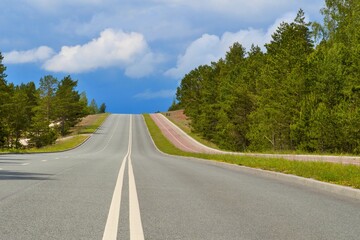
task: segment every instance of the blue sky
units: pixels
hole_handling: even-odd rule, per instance
[[[207,64],[224,56],[233,42],[239,42],[248,48],[254,43],[262,47],[264,43],[269,42],[272,34],[281,21],[292,21],[298,10],[302,7],[309,21],[322,21],[320,10],[324,4],[323,0],[185,0],[7,0],[3,0],[0,12],[0,50],[4,57],[3,63],[7,66],[7,80],[16,84],[32,81],[37,83],[41,77],[50,74],[60,79],[69,74],[78,81],[78,91],[86,91],[89,99],[95,98],[98,104],[105,102],[109,111],[115,113],[141,113],[167,110],[175,95],[176,88],[185,74],[200,64]]]

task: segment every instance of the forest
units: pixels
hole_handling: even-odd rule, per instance
[[[2,63],[3,58],[0,52],[0,149],[4,149],[21,148],[25,147],[20,142],[21,139],[28,139],[29,143],[27,147],[40,147],[54,143],[58,136],[63,136],[67,134],[71,127],[75,126],[81,118],[87,115],[105,112],[107,106],[103,103],[99,108],[94,99],[89,103],[85,92],[79,93],[77,90],[77,80],[73,80],[71,76],[67,76],[60,80],[50,75],[45,76],[40,79],[38,89],[33,81],[25,84],[15,85],[6,81],[6,68]]]
[[[186,115],[190,118],[192,130],[224,149],[236,151],[291,151],[325,153],[339,153],[360,154],[360,0],[326,0],[321,12],[324,18],[323,23],[307,22],[301,9],[291,23],[281,23],[273,34],[271,41],[264,46],[264,50],[254,45],[247,51],[239,42],[231,46],[225,57],[208,65],[200,66],[186,74],[177,90],[176,101],[169,109],[184,109]]]

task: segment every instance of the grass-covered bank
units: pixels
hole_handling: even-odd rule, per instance
[[[47,152],[54,152],[65,151],[76,147],[83,143],[83,142],[89,138],[89,135],[88,135],[78,134],[80,135],[75,135],[67,139],[59,141],[52,145],[47,146],[40,148],[33,148],[23,151],[26,153],[35,153],[40,152],[38,153]]]
[[[80,134],[91,134],[95,132],[98,128],[98,127],[102,125],[102,124],[110,114],[108,113],[104,113],[102,114],[98,114],[92,115],[91,114],[92,118],[82,124],[76,125],[73,131],[74,136],[75,135]]]
[[[186,133],[193,138],[204,145],[216,149],[220,149],[218,146],[210,141],[206,140],[199,134],[192,131],[190,125],[191,122],[183,112],[183,110],[178,110],[174,111],[167,112],[161,113]]]
[[[9,150],[4,151],[0,151],[0,153],[33,153],[56,152],[69,150],[78,146],[88,139],[92,133],[96,131],[98,127],[102,125],[102,124],[110,114],[108,112],[103,114],[98,114],[89,116],[82,121],[72,129],[70,134],[62,139],[58,139],[55,144],[46,146],[41,148],[19,149],[15,149],[8,151]]]
[[[255,157],[244,156],[226,155],[202,154],[190,153],[184,152],[178,149],[168,141],[168,139],[164,136],[148,114],[145,114],[144,117],[151,135],[156,145],[162,152],[173,155],[193,157],[230,163],[245,166],[295,175],[341,185],[348,186],[360,189],[360,166],[338,164],[322,162],[309,162],[293,161],[281,159],[274,159]]]
[[[78,146],[88,139],[92,133],[94,133],[97,129],[106,119],[109,115],[109,113],[100,114],[92,115],[90,119],[82,122],[76,126],[74,128],[71,134],[67,137],[59,141],[52,145],[41,148],[33,148],[25,151],[28,152],[53,152],[69,150]]]
[[[171,111],[161,113],[165,116],[165,117],[190,136],[199,142],[208,147],[224,151],[232,152],[230,150],[221,148],[214,143],[205,139],[199,133],[195,133],[190,127],[192,121],[182,112],[185,110],[177,110]],[[249,153],[272,154],[286,154],[309,155],[321,155],[325,156],[329,155],[334,156],[353,156],[357,157],[357,154],[345,153],[320,152],[318,151],[310,152],[306,151],[297,149],[298,150],[271,150],[266,150],[253,152],[251,151],[244,151],[245,153]]]

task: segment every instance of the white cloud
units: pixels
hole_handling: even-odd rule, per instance
[[[146,90],[146,91],[139,93],[134,96],[134,98],[139,99],[146,100],[160,98],[170,98],[175,96],[176,90],[168,90],[152,91],[149,89]]]
[[[193,69],[201,65],[209,64],[213,61],[217,61],[221,58],[224,57],[230,46],[237,42],[241,43],[248,51],[252,44],[262,47],[271,40],[271,36],[277,28],[281,22],[290,22],[297,16],[293,13],[288,13],[283,17],[276,20],[274,24],[269,27],[267,31],[260,29],[254,29],[250,28],[246,30],[241,30],[235,33],[229,32],[225,32],[221,37],[214,35],[205,34],[191,43],[187,48],[184,54],[178,57],[177,66],[166,71],[165,75],[176,78],[180,78]]]
[[[50,48],[46,46],[41,46],[41,47],[25,51],[13,51],[5,53],[4,54],[4,63],[9,64],[32,63],[33,62],[41,62],[49,58],[54,55],[54,51]]]
[[[60,52],[43,64],[43,68],[48,71],[56,72],[77,73],[92,71],[99,68],[118,67],[125,69],[125,73],[129,76],[134,77],[141,77],[152,72],[154,67],[153,64],[157,63],[156,54],[151,52],[143,35],[139,33],[126,33],[122,31],[116,31],[112,29],[107,29],[100,33],[100,37],[93,40],[83,45],[69,46],[63,46]]]

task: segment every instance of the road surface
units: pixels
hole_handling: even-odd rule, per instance
[[[97,133],[79,148],[64,153],[20,155],[0,155],[0,239],[147,239],[316,239],[360,239],[360,201],[341,197],[302,186],[289,183],[244,172],[236,166],[231,167],[207,161],[168,156],[157,151],[150,138],[142,116],[118,115],[111,115]]]

